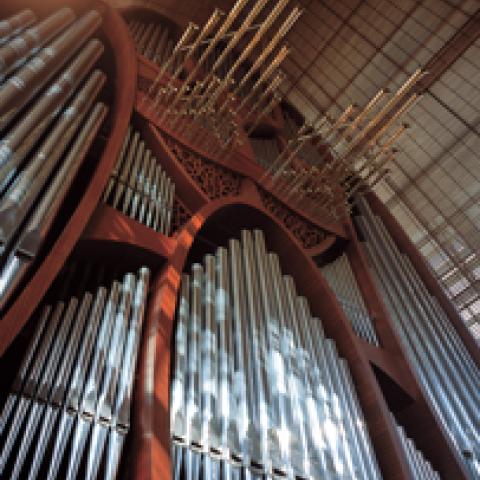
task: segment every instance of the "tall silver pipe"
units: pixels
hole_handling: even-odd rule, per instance
[[[349,262],[348,257],[344,254],[333,262],[322,267],[322,272],[324,275],[351,323],[354,330],[359,336],[375,345],[379,345],[379,343],[372,320],[365,305],[363,298]]]
[[[7,125],[30,100],[34,97],[72,56],[90,37],[99,26],[102,19],[100,14],[96,11],[89,11],[69,27],[50,44],[41,50],[19,70],[6,81],[0,90],[0,131],[4,129]]]
[[[372,217],[366,206],[362,203],[362,211],[367,214],[368,222],[361,220],[362,229],[366,232],[368,240],[378,248],[383,249],[393,268],[388,271],[370,250],[370,245],[366,244],[367,250],[375,268],[376,274],[383,278],[382,287],[388,289],[395,289],[396,294],[403,300],[403,306],[398,305],[395,297],[390,294],[388,302],[395,322],[410,354],[409,358],[413,362],[415,370],[422,380],[422,385],[431,396],[431,400],[445,427],[449,431],[456,446],[463,453],[476,457],[478,453],[478,439],[473,426],[477,420],[469,405],[470,396],[465,395],[465,390],[469,386],[460,384],[459,390],[458,375],[452,367],[451,361],[446,361],[439,343],[443,335],[438,329],[437,334],[432,336],[431,326],[424,323],[437,323],[437,318],[429,318],[422,302],[418,302],[410,284],[402,274],[398,261],[392,254],[391,247],[385,239],[381,240],[376,222],[372,223],[377,230],[371,228]],[[474,477],[478,468],[475,460],[471,461],[465,460],[466,464]],[[453,385],[457,383],[457,390]]]
[[[259,465],[262,470],[267,470],[270,466],[270,461],[267,450],[269,431],[271,427],[268,409],[269,404],[268,399],[268,381],[267,360],[265,356],[266,351],[264,347],[264,332],[259,294],[258,278],[256,272],[252,236],[249,231],[242,230],[241,238],[242,242],[247,304],[249,324],[252,360],[252,368],[255,380],[254,390],[256,405],[254,405],[254,422],[259,426],[259,438],[260,442],[259,449],[250,451],[252,461]]]
[[[215,438],[218,429],[214,423],[216,420],[216,416],[219,411],[220,405],[217,401],[218,396],[217,383],[218,374],[215,353],[217,349],[218,342],[217,335],[217,324],[215,315],[216,309],[216,272],[215,257],[211,255],[207,255],[204,260],[205,266],[204,293],[203,298],[205,319],[202,323],[201,360],[201,396],[202,414],[201,443],[205,450],[209,451],[211,447],[218,449],[220,444],[220,438]]]
[[[14,407],[14,413],[0,458],[0,467],[3,474],[7,465],[9,478],[27,477],[32,480],[38,477],[42,468],[48,468],[47,479],[59,478],[60,466],[68,461],[67,478],[76,478],[81,464],[85,472],[84,478],[97,478],[101,461],[105,464],[104,478],[111,479],[116,477],[124,442],[130,423],[131,394],[145,308],[150,272],[144,267],[139,270],[137,278],[132,274],[127,274],[121,286],[114,281],[109,299],[105,306],[106,289],[100,286],[94,298],[89,292],[84,293],[80,302],[72,296],[67,303],[59,302],[53,311],[49,306],[43,312],[20,369],[14,387],[22,389],[17,393],[12,389],[11,394],[18,397]],[[16,451],[12,447],[18,443],[19,447]]]
[[[217,324],[219,365],[218,373],[219,413],[220,429],[219,433],[221,443],[224,447],[223,453],[228,459],[232,456],[239,457],[240,451],[239,434],[238,430],[233,388],[233,373],[234,369],[233,346],[232,328],[231,295],[228,266],[227,249],[218,247],[216,254],[216,278],[215,318]]]
[[[119,180],[115,191],[114,198],[112,201],[112,205],[114,208],[118,208],[119,202],[123,195],[133,161],[134,161],[137,150],[138,143],[140,139],[140,134],[137,130],[134,134],[129,146],[128,152],[125,160],[122,166],[121,172],[119,172]]]
[[[248,328],[246,303],[243,265],[241,255],[241,248],[239,240],[231,239],[229,243],[229,250],[230,262],[229,267],[231,274],[232,306],[233,337],[235,346],[234,353],[234,370],[233,387],[236,394],[236,409],[238,417],[238,426],[241,455],[237,460],[243,460],[244,464],[250,464],[250,445],[257,445],[259,441],[257,427],[253,424],[254,398],[254,378],[251,369],[251,355]]]
[[[51,122],[57,118],[59,113],[71,94],[88,73],[105,48],[98,40],[91,40],[59,78],[51,86],[8,134],[0,141],[0,186],[2,190],[15,174],[26,155],[45,131]]]
[[[107,76],[97,70],[91,76],[82,89],[62,114],[51,132],[37,151],[35,156],[8,189],[5,195],[0,202],[0,249],[10,242],[25,218],[57,164],[61,156],[87,115],[87,113],[104,84]]]
[[[36,478],[41,466],[57,420],[64,402],[65,395],[67,391],[69,378],[72,370],[83,330],[90,308],[92,301],[92,295],[87,292],[84,295],[72,325],[72,330],[67,344],[65,348],[61,364],[48,399],[46,399],[46,404],[39,435],[35,448],[34,454],[28,474],[28,478],[32,479]]]
[[[0,21],[0,45],[2,45],[11,38],[30,26],[36,21],[36,17],[33,11],[29,9],[26,9],[4,20]]]
[[[177,311],[177,324],[175,333],[174,372],[171,386],[170,407],[170,416],[171,420],[170,425],[172,439],[177,442],[186,443],[187,434],[186,423],[186,400],[187,380],[186,376],[188,371],[187,355],[188,341],[188,324],[190,309],[190,277],[184,273],[182,276],[181,291]]]
[[[321,461],[318,457],[318,454],[310,443],[308,421],[306,415],[308,411],[307,406],[307,401],[311,401],[311,386],[306,376],[307,368],[306,356],[303,341],[300,335],[299,324],[304,320],[298,311],[297,298],[294,283],[291,276],[284,277],[285,290],[287,297],[287,303],[289,308],[288,321],[292,337],[291,351],[292,379],[290,386],[292,393],[294,404],[293,417],[298,435],[298,444],[292,448],[292,458],[294,461],[294,465],[299,465],[301,469],[299,473],[304,476],[314,475],[319,473],[322,470]]]
[[[22,34],[10,41],[0,48],[0,80],[2,80],[10,73],[24,63],[29,56],[37,52],[39,48],[71,23],[75,19],[75,15],[72,9],[68,7],[64,7],[35,26],[28,29]]]
[[[37,351],[38,345],[44,331],[46,324],[51,312],[52,306],[46,305],[43,310],[37,325],[35,331],[25,352],[20,368],[17,373],[13,384],[2,411],[2,414],[0,420],[0,436],[1,436],[9,419],[19,395],[22,393],[27,377],[28,370],[31,368],[34,357]]]
[[[57,174],[35,208],[22,231],[16,244],[8,256],[1,274],[2,281],[0,285],[0,309],[3,307],[27,271],[32,261],[32,257],[36,255],[44,240],[57,214],[64,197],[71,185],[107,113],[107,108],[102,104],[98,104],[94,109],[91,115],[78,135],[76,140]]]
[[[222,471],[225,478],[347,478],[376,479],[381,478],[353,385],[331,341],[325,340],[320,321],[311,316],[306,299],[298,297],[291,277],[283,278],[277,255],[267,252],[263,235],[260,231],[241,231],[241,241],[230,239],[227,250],[220,246],[215,257],[207,254],[204,259],[205,269],[195,263],[191,270],[204,281],[198,293],[187,285],[188,276],[184,276],[178,314],[176,340],[179,350],[174,353],[174,366],[172,383],[171,434],[175,443],[172,450],[173,478],[218,478]],[[202,434],[200,445],[182,441],[177,429],[183,428],[179,412],[189,412],[188,407],[181,409],[178,400],[183,378],[189,378],[188,388],[196,384],[192,376],[199,368],[201,373],[200,379],[201,405],[199,422]],[[228,434],[228,424],[238,431],[240,455],[234,449]],[[182,351],[188,352],[190,360],[185,366]],[[203,308],[196,307],[199,294],[203,300]],[[199,325],[199,338],[190,332]],[[214,330],[211,325],[214,311],[217,319]],[[190,294],[193,305],[186,305]],[[189,364],[194,356],[197,364]],[[184,328],[190,333],[183,336]]]
[[[416,322],[417,329],[420,337],[428,340],[426,347],[429,354],[435,359],[441,359],[444,367],[438,371],[440,377],[451,392],[452,400],[469,429],[473,428],[470,424],[472,418],[478,423],[480,416],[475,402],[471,403],[472,395],[478,395],[478,390],[474,390],[468,394],[465,393],[465,385],[468,391],[468,385],[458,382],[458,372],[449,355],[446,353],[444,344],[449,342],[442,341],[443,337],[443,332],[433,327],[433,323],[437,323],[434,315],[429,315],[428,303],[424,303],[421,296],[417,298],[416,291],[413,290],[410,280],[402,266],[401,258],[392,241],[383,226],[378,220],[372,223],[377,233],[382,238],[396,275],[399,282],[405,292],[406,299],[414,317],[420,318],[422,322]]]
[[[200,397],[200,335],[202,316],[202,293],[203,267],[199,264],[194,264],[192,268],[191,294],[191,312],[188,335],[188,351],[187,355],[188,367],[186,397],[186,439],[188,444],[200,445],[201,438]]]
[[[377,464],[373,446],[369,437],[364,418],[358,398],[355,393],[355,388],[347,363],[344,359],[340,359],[340,365],[343,379],[348,386],[351,393],[350,398],[352,405],[354,414],[356,419],[356,423],[359,434],[363,441],[360,444],[363,451],[363,456],[366,460],[368,466],[370,478],[375,479],[381,479],[382,477],[378,464]]]

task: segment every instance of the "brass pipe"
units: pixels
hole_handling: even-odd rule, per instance
[[[304,12],[297,7],[295,7],[279,29],[275,35],[257,59],[249,71],[240,82],[237,89],[239,91],[243,88],[253,75],[263,64],[268,57],[273,51],[280,41],[290,30],[301,15]]]
[[[267,4],[268,0],[257,0],[257,2],[247,16],[243,22],[240,28],[236,31],[234,35],[225,48],[222,52],[220,56],[215,62],[211,69],[211,73],[215,73],[220,66],[227,57],[230,52],[234,49],[255,19],[266,4]],[[280,0],[284,2],[289,0]]]
[[[348,129],[349,132],[354,131],[359,125],[380,101],[386,95],[391,92],[385,88],[379,91],[368,103],[364,108],[354,120]]]
[[[272,75],[280,65],[289,53],[289,47],[283,46],[277,54],[269,66],[262,74],[257,82],[256,82],[251,91],[242,101],[236,110],[237,113],[241,111],[241,110],[250,100],[254,96],[257,91]]]
[[[244,118],[247,119],[254,113],[268,96],[278,88],[279,88],[284,79],[283,74],[278,74],[267,87],[259,97],[250,109]],[[236,109],[235,113],[238,111]]]
[[[327,132],[323,134],[323,136],[328,142],[328,137],[334,133],[341,125],[347,121],[350,116],[358,107],[356,104],[350,104],[344,111],[327,131]]]
[[[200,57],[193,71],[189,75],[185,83],[190,83],[195,77],[201,67],[211,53],[216,47],[219,42],[224,36],[228,31],[233,24],[235,20],[238,16],[240,12],[248,2],[248,0],[237,0],[237,1],[230,11],[225,20],[205,50]]]
[[[389,137],[385,143],[380,146],[380,150],[379,151],[375,153],[375,158],[378,158],[388,150],[403,134],[409,127],[409,125],[405,123],[404,123],[395,130],[395,132]]]
[[[198,26],[191,22],[189,22],[185,30],[167,61],[161,62],[160,70],[154,81],[150,86],[146,97],[156,97],[155,90],[158,90],[158,86],[165,74],[172,65],[174,61],[174,52],[176,55],[176,48],[178,52],[183,45],[183,44],[189,41],[190,37],[198,27]],[[162,34],[155,50],[153,61],[155,62],[159,62],[158,52],[164,51],[163,50],[168,41],[168,31],[166,28]],[[154,103],[149,103],[149,109],[153,104]]]
[[[272,171],[276,168],[278,164],[282,161],[285,156],[289,154],[290,148],[296,145],[298,136],[304,133],[309,127],[308,123],[304,123],[300,128],[297,133],[297,137],[290,139],[286,146],[278,156],[276,160],[266,169],[264,173],[260,179],[260,182]],[[279,171],[276,172],[280,175]]]
[[[221,17],[222,13],[219,9],[215,9],[215,10],[207,23],[204,27],[192,46],[191,46],[187,57],[190,58],[194,53],[197,49],[200,44],[205,38],[213,29],[217,24]],[[180,89],[177,93],[171,104],[171,108],[175,107],[178,102],[184,95],[187,92],[189,84],[194,78],[198,71],[196,67],[189,75],[182,85]],[[161,118],[162,121],[166,115],[165,111]]]
[[[409,89],[413,87],[425,73],[421,69],[417,69],[412,75],[402,86],[373,119],[369,122],[361,134],[362,138],[375,128],[385,117],[402,99],[407,94]],[[355,139],[354,142],[358,142],[360,140]]]
[[[374,136],[369,143],[373,144],[379,140],[388,130],[392,124],[396,122],[400,117],[406,113],[421,99],[421,95],[414,93],[405,103],[385,124]]]
[[[207,108],[213,106],[223,92],[228,86],[235,72],[248,56],[262,38],[289,1],[290,0],[280,0],[275,6],[248,44],[226,74],[218,88],[208,96]],[[245,19],[244,23],[238,31],[239,34],[237,38],[233,37],[231,41],[227,46],[213,66],[212,71],[214,73],[223,62],[234,46],[238,43],[245,32],[245,30],[259,13],[263,7],[267,2],[264,0],[259,0],[250,13],[250,15]]]
[[[183,45],[190,40],[190,38],[199,27],[190,21],[183,34],[177,44],[173,50],[171,55],[167,61],[163,63],[158,74],[156,78],[150,87],[147,96],[150,97],[154,92],[164,76],[167,71],[172,65],[178,52]],[[153,105],[157,106],[159,102],[158,95],[156,95],[155,101],[149,105]],[[169,81],[168,85],[171,83]]]
[[[347,195],[350,196],[354,193],[352,191],[358,183],[365,183],[372,178],[373,175],[384,167],[388,163],[394,159],[397,152],[397,150],[391,150],[385,157],[379,161],[375,162],[373,160],[366,165],[365,169],[369,168],[368,173],[363,177],[360,171],[345,184],[344,189]],[[381,158],[382,154],[377,158]]]

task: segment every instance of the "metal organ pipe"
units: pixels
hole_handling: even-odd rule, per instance
[[[165,235],[170,234],[172,216],[175,193],[175,185],[152,154],[151,150],[147,148],[138,131],[134,131],[133,127],[129,127],[121,151],[103,195],[103,201],[139,222]]]
[[[377,346],[379,343],[372,318],[369,314],[347,256],[344,254],[333,262],[328,264],[321,268],[322,273],[334,292],[337,298],[352,326],[356,334],[365,340]]]
[[[26,9],[12,16],[7,19],[0,21],[0,45],[2,45],[15,35],[16,35],[31,25],[36,21],[36,17],[33,11],[29,9]]]
[[[25,169],[19,174],[0,201],[0,246],[4,246],[11,241],[40,192],[56,165],[63,152],[84,119],[104,84],[106,79],[105,75],[97,70],[92,75],[82,89],[61,116],[51,133],[39,148],[35,156]]]
[[[91,40],[62,75],[49,88],[24,116],[0,142],[0,189],[3,190],[11,179],[29,151],[33,148],[36,142],[46,130],[52,121],[56,119],[69,97],[87,74],[103,52],[104,46],[97,40]]]
[[[37,25],[28,29],[22,34],[14,38],[0,48],[0,80],[4,79],[7,75],[24,63],[29,56],[37,52],[40,47],[72,22],[76,16],[71,8],[65,7],[60,10],[41,22]]]
[[[26,104],[58,71],[71,57],[79,47],[83,45],[99,26],[101,22],[101,15],[96,11],[90,11],[85,14],[61,34],[29,60],[25,65],[7,80],[0,90],[0,130],[2,130]]]
[[[480,373],[460,339],[437,302],[428,292],[409,261],[397,248],[380,220],[373,215],[366,202],[362,199],[359,204],[362,214],[358,222],[366,240],[365,246],[375,275],[380,288],[385,294],[385,301],[400,337],[406,348],[409,359],[439,418],[461,456],[473,479],[478,477],[480,470],[480,441],[478,428],[480,417],[478,406],[480,402]]]
[[[242,231],[241,240],[231,239],[227,248],[219,247],[214,255],[206,254],[203,265],[193,263],[191,275],[183,274],[178,308],[171,388],[171,425],[173,479],[223,478],[353,478],[376,479],[381,478],[356,395],[344,360],[340,359],[332,341],[325,339],[320,321],[311,315],[306,299],[298,297],[292,278],[282,276],[277,255],[267,252],[262,231]]]
[[[392,414],[392,419],[396,425],[396,429],[400,439],[400,443],[405,453],[409,466],[412,477],[415,480],[439,480],[440,478],[439,474],[433,469],[429,461],[425,459],[422,453],[418,450],[416,448],[412,440],[407,435],[404,429],[400,425],[396,424],[396,421]]]
[[[92,68],[104,50],[101,41],[89,39],[102,21],[98,11],[89,11],[75,22],[72,9],[64,8],[37,25],[30,28],[20,36],[7,39],[1,49],[0,53],[15,50],[23,57],[33,55],[27,63],[16,70],[18,63],[8,63],[11,74],[0,90],[0,128],[3,134],[0,143],[0,309],[4,306],[32,263],[44,241],[65,197],[100,129],[107,113],[108,108],[97,100],[106,80],[105,74]],[[27,46],[17,47],[21,39],[28,39]]]
[[[45,479],[65,478],[60,465],[67,464],[67,478],[77,478],[80,466],[84,472],[81,478],[98,479],[100,463],[104,465],[103,478],[116,479],[123,446],[130,424],[131,395],[148,289],[150,272],[143,266],[136,275],[126,273],[122,283],[113,282],[109,296],[106,288],[100,286],[93,294],[87,291],[51,306],[45,306],[41,314],[3,411],[0,435],[5,434],[0,459],[0,474],[12,479],[23,478],[42,478],[41,472],[47,472]],[[17,441],[20,448],[13,449]]]

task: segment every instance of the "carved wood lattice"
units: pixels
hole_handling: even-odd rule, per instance
[[[288,208],[287,206],[278,200],[272,195],[261,189],[259,189],[260,196],[264,207],[282,223],[300,242],[304,248],[312,248],[318,245],[321,241],[325,239],[326,235],[325,231],[315,225]]]
[[[237,196],[240,192],[242,177],[231,171],[206,159],[198,154],[193,152],[168,136],[164,136],[166,142],[169,148],[191,177],[210,199],[216,199],[227,196]]]

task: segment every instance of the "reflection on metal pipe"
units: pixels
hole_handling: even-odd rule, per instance
[[[365,200],[361,199],[358,204],[363,215],[357,219],[366,242],[365,245],[376,280],[396,329],[407,352],[409,359],[422,387],[429,398],[437,415],[463,460],[472,479],[478,478],[480,471],[480,436],[478,428],[480,417],[478,406],[480,402],[480,374],[464,345],[443,311],[428,291],[408,259],[398,249],[380,220],[373,214]]]
[[[19,70],[7,80],[0,90],[0,131],[4,128],[26,104],[59,70],[71,57],[89,38],[101,23],[101,15],[95,11],[90,11],[85,14],[48,45],[41,50]]]
[[[169,235],[170,231],[175,193],[175,186],[140,136],[140,132],[134,130],[133,127],[129,127],[122,148],[103,195],[103,201],[139,222],[165,235]]]
[[[4,20],[0,21],[0,45],[2,45],[8,41],[11,38],[30,26],[36,21],[36,17],[33,11],[29,9],[26,9]]]
[[[356,279],[351,267],[347,256],[344,254],[333,262],[322,267],[322,273],[334,292],[340,304],[352,326],[356,334],[365,340],[379,347],[379,342],[376,333],[373,320],[368,312]]]
[[[98,478],[100,464],[104,465],[102,478],[116,479],[124,441],[129,429],[132,389],[148,289],[150,272],[143,266],[136,275],[126,274],[122,283],[113,282],[109,297],[104,287],[99,287],[94,294],[83,292],[79,298],[74,296],[53,306],[44,307],[18,373],[2,416],[3,447],[0,453],[0,475],[4,478],[50,478]],[[62,464],[68,468],[64,473]]]
[[[68,7],[64,7],[52,15],[35,26],[30,28],[20,35],[7,42],[4,46],[0,47],[0,81],[26,61],[28,57],[37,52],[39,48],[71,23],[74,19],[75,15],[72,9]]]
[[[339,357],[332,341],[325,339],[320,321],[311,315],[306,299],[297,296],[292,278],[282,276],[277,255],[267,252],[262,231],[242,231],[241,241],[231,239],[227,249],[219,247],[214,256],[206,254],[203,267],[197,263],[192,266],[192,275],[183,274],[173,355],[171,402],[172,475],[174,479],[226,478],[352,478],[381,479],[356,395],[345,364]]]

